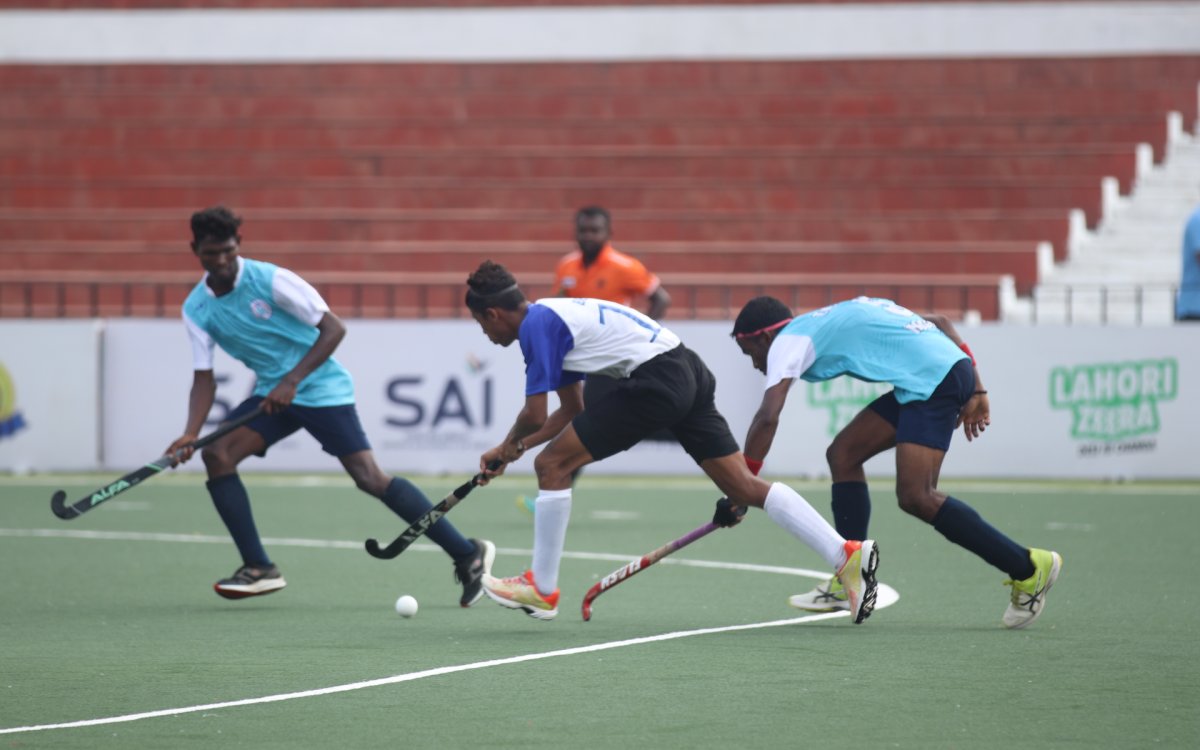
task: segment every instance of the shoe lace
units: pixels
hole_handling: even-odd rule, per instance
[[[1025,581],[1009,580],[1004,581],[1004,585],[1011,586],[1011,595],[1010,599],[1013,606],[1030,610],[1034,609],[1039,605],[1046,588],[1039,585],[1035,574],[1034,581],[1034,591],[1025,591]]]

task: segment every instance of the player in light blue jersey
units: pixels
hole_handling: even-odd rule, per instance
[[[270,446],[302,428],[314,436],[326,452],[338,458],[359,489],[383,501],[393,511],[411,524],[433,506],[409,480],[387,475],[378,467],[356,411],[352,377],[332,355],[345,334],[345,327],[313,287],[291,271],[267,263],[239,257],[241,219],[222,206],[199,211],[191,217],[192,249],[206,273],[184,302],[183,316],[192,344],[194,373],[185,432],[168,447],[168,455],[182,449],[182,462],[192,457],[191,447],[213,406],[216,391],[212,356],[217,345],[251,369],[258,378],[252,396],[231,411],[226,419],[234,419],[262,405],[265,413],[201,450],[208,476],[207,489],[244,562],[233,575],[214,584],[215,591],[224,598],[236,599],[275,592],[287,584],[264,550],[251,511],[248,494],[236,470],[249,455],[263,455]],[[454,560],[455,575],[464,588],[459,604],[466,608],[482,597],[482,576],[488,572],[496,551],[492,542],[465,538],[444,518],[427,532]]]
[[[874,541],[844,539],[798,493],[782,484],[764,482],[751,474],[723,416],[714,403],[715,378],[700,358],[681,343],[676,334],[633,308],[601,300],[552,298],[529,304],[509,271],[487,260],[469,277],[466,304],[490,341],[504,347],[518,341],[526,364],[525,402],[503,442],[482,455],[480,466],[490,477],[503,473],[505,465],[520,458],[528,448],[548,442],[533,462],[538,481],[532,566],[522,575],[502,579],[484,575],[484,592],[499,604],[547,621],[556,616],[559,594],[557,583],[571,504],[571,475],[576,469],[628,449],[666,427],[722,492],[737,505],[763,508],[771,519],[822,555],[849,594],[851,620],[860,624],[875,607],[877,553]],[[584,409],[581,381],[596,372],[619,380],[614,389]],[[723,498],[713,522],[732,526],[739,521]],[[548,414],[548,393],[557,393],[560,407]],[[503,465],[494,472],[485,468],[498,459]]]
[[[865,381],[891,383],[895,388],[868,405],[835,437],[826,454],[832,477],[833,512],[838,533],[851,538],[866,537],[871,507],[864,469],[865,461],[886,450],[896,448],[896,492],[901,509],[930,524],[943,535],[1008,574],[1012,592],[1002,622],[1008,628],[1025,627],[1041,614],[1045,595],[1061,571],[1062,559],[1058,552],[1022,547],[988,524],[970,506],[936,489],[941,467],[955,430],[960,424],[968,441],[979,437],[990,423],[990,404],[970,351],[945,316],[916,314],[890,300],[862,297],[838,303],[794,318],[785,304],[769,296],[751,299],[739,313],[732,333],[740,348],[766,377],[765,395],[749,429],[745,445],[746,458],[757,473],[771,447],[791,383],[797,378],[817,383],[845,375]],[[790,598],[792,605],[805,610],[827,611],[847,608],[846,597],[835,578],[813,591]]]

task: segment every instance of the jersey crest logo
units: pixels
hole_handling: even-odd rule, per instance
[[[264,320],[269,320],[273,313],[271,306],[265,301],[261,299],[255,299],[250,302],[250,309],[252,314],[257,318]]]

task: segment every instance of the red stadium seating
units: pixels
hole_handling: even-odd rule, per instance
[[[577,206],[600,203],[613,211],[616,244],[646,260],[684,307],[673,316],[722,316],[734,296],[786,278],[797,306],[822,304],[840,293],[889,293],[915,304],[998,316],[998,279],[1009,275],[1023,294],[1037,282],[1039,244],[1065,258],[1072,210],[1080,209],[1091,227],[1101,219],[1101,179],[1112,176],[1126,192],[1136,179],[1136,144],[1147,143],[1162,158],[1170,110],[1196,121],[1200,59],[1182,57],[1139,58],[800,62],[721,62],[589,64],[0,66],[0,265],[9,275],[0,290],[0,315],[61,314],[68,310],[174,315],[177,295],[197,273],[187,249],[187,216],[198,207],[223,202],[246,215],[246,253],[325,277],[329,293],[362,314],[407,315],[455,314],[463,276],[485,255],[528,274],[546,273],[571,246],[571,215]],[[59,289],[37,274],[67,271],[160,280],[162,288],[105,277],[88,293],[77,279]],[[166,0],[63,0],[69,7],[183,6]],[[271,6],[274,0],[243,0],[228,6]],[[390,298],[378,280],[397,279]]]

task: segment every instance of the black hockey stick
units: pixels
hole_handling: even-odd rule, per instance
[[[399,536],[385,547],[381,547],[377,540],[373,538],[366,540],[365,549],[372,556],[381,559],[392,559],[396,557],[422,536],[443,516],[463,499],[486,477],[481,471],[459,487],[414,522]],[[488,470],[494,471],[503,464],[497,460],[488,464]]]
[[[166,455],[129,473],[109,484],[97,489],[70,505],[66,504],[67,492],[57,489],[51,500],[51,508],[54,514],[63,520],[70,520],[90,510],[97,505],[137,485],[146,479],[171,466],[179,452],[174,456]],[[215,430],[191,443],[191,448],[198,449],[208,445],[251,421],[262,413],[261,405],[252,411],[220,426]]]

